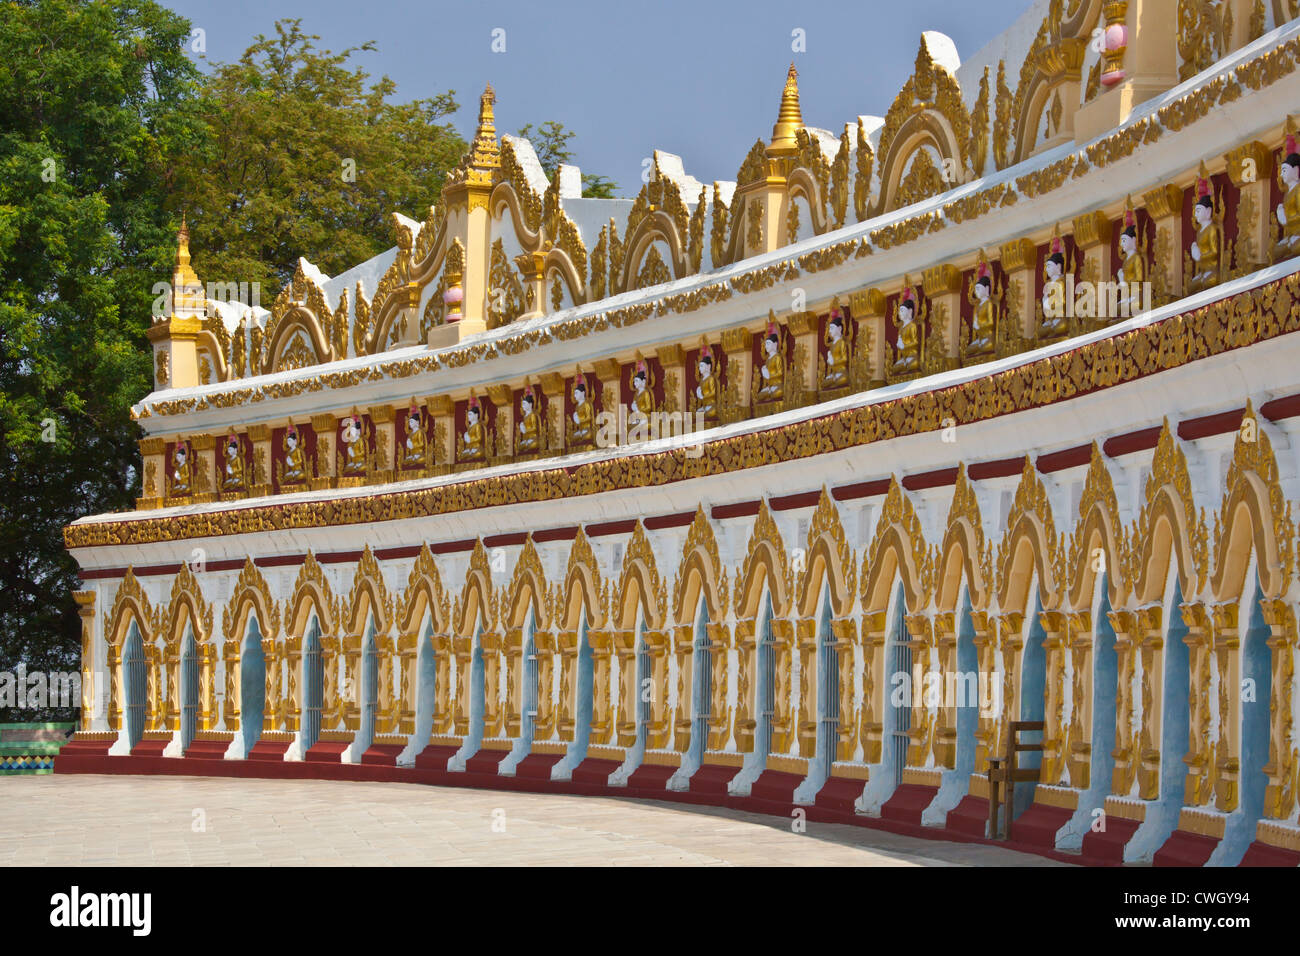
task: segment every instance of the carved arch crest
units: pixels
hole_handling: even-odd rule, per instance
[[[754,619],[759,612],[758,602],[761,595],[761,585],[765,580],[772,598],[773,614],[779,618],[789,614],[794,588],[794,579],[779,530],[764,498],[761,502],[750,537],[745,557],[737,576],[734,609],[737,619]]]
[[[895,571],[902,577],[908,613],[918,613],[928,602],[933,587],[936,559],[933,551],[925,541],[919,517],[895,476],[891,476],[891,483],[877,523],[875,533],[864,557],[862,575],[861,605],[865,611],[879,611],[887,608]]]

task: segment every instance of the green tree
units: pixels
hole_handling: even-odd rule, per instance
[[[453,91],[399,105],[391,100],[396,86],[387,76],[374,81],[351,61],[356,53],[375,49],[370,43],[336,52],[318,49],[297,18],[276,22],[274,37],[258,35],[237,63],[217,64],[203,83],[204,111],[212,128],[205,149],[190,151],[181,160],[177,181],[189,214],[193,263],[200,279],[260,283],[262,307],[269,307],[280,286],[290,278],[301,255],[329,274],[337,274],[393,246],[392,212],[399,211],[420,221],[440,192],[446,173],[455,166],[468,145],[445,119],[458,109]]]
[[[530,139],[538,156],[539,161],[549,180],[553,178],[560,165],[570,163],[574,154],[567,144],[576,134],[557,121],[548,120],[534,131],[533,124],[527,124],[518,131],[518,136]],[[583,173],[582,178],[582,196],[588,198],[614,198],[617,184],[602,175]]]
[[[77,584],[76,564],[63,548],[62,528],[79,516],[129,508],[138,490],[136,438],[140,435],[129,414],[130,405],[149,390],[151,371],[146,338],[154,282],[167,275],[174,250],[175,222],[168,201],[172,156],[203,142],[206,132],[192,100],[198,73],[182,49],[191,34],[188,22],[148,0],[33,0],[0,6],[0,167],[0,488],[0,671],[14,671],[20,660],[31,670],[77,670],[80,649],[78,616],[70,594]],[[28,720],[51,715],[0,709],[0,720]]]

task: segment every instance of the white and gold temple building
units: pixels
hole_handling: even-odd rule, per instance
[[[837,117],[831,130],[806,125],[794,67],[771,92],[777,120],[727,182],[695,180],[680,157],[660,152],[636,200],[581,199],[579,170],[565,165],[548,182],[529,141],[496,133],[489,87],[469,152],[423,217],[393,213],[394,248],[335,277],[304,261],[268,311],[222,300],[195,275],[182,229],[169,309],[152,324],[156,389],[138,403],[143,489],[136,512],[85,517],[64,531],[82,574],[83,728],[58,759],[58,770],[249,774],[424,781],[724,803],[974,840],[987,834],[990,759],[1003,757],[1013,721],[1044,721],[1036,782],[1016,787],[1014,842],[1097,862],[1299,864],[1296,498],[1300,488],[1300,13],[1296,0],[1044,0],[966,63],[943,34],[921,36],[913,74],[882,116]]]

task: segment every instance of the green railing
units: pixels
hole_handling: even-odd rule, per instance
[[[24,723],[0,724],[0,775],[52,773],[55,757],[76,727],[74,722],[34,722]]]

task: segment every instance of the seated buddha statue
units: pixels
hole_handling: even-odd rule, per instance
[[[843,313],[839,310],[833,309],[827,321],[825,342],[826,346],[825,361],[821,385],[824,390],[840,388],[848,383],[849,375],[848,367],[849,355],[848,343],[845,334]]]
[[[1065,265],[1062,243],[1059,237],[1053,237],[1048,257],[1044,260],[1044,285],[1041,302],[1042,306],[1042,315],[1038,330],[1038,339],[1048,341],[1066,335],[1068,331],[1068,321],[1065,283],[1063,277]]]
[[[980,262],[977,277],[972,289],[973,295],[973,314],[970,338],[963,355],[964,358],[976,358],[994,353],[996,318],[995,308],[992,298],[992,280],[987,262]]]
[[[517,452],[522,453],[532,453],[538,451],[540,446],[540,417],[536,409],[536,397],[529,387],[524,392],[520,401],[520,413],[521,419],[519,425],[520,436],[517,445]]]
[[[1146,264],[1138,242],[1135,217],[1131,209],[1126,214],[1126,226],[1119,239],[1120,254],[1123,261],[1117,271],[1117,281],[1120,287],[1118,301],[1120,317],[1132,316],[1139,310],[1142,299],[1142,285],[1146,279]]]
[[[283,460],[280,467],[280,484],[293,484],[305,481],[308,477],[306,458],[301,439],[296,427],[291,424],[286,431],[284,437],[284,449]]]
[[[1193,272],[1188,284],[1188,294],[1195,293],[1218,284],[1221,278],[1222,228],[1216,217],[1210,184],[1205,178],[1198,178],[1198,200],[1193,209],[1193,217],[1197,230],[1188,254],[1194,263]]]
[[[913,373],[920,369],[920,328],[915,319],[916,304],[911,288],[905,288],[898,304],[896,316],[897,340],[895,347],[895,359],[890,368],[891,374],[895,376]]]
[[[191,490],[192,472],[189,456],[188,444],[184,442],[177,442],[173,450],[171,492],[171,496],[181,496],[189,494]]]
[[[418,407],[413,406],[407,411],[401,464],[402,468],[422,467],[426,464],[427,441],[423,425],[422,416]]]
[[[243,490],[245,486],[245,466],[240,439],[237,435],[232,434],[227,437],[224,447],[221,486],[223,492]]]
[[[463,461],[481,460],[484,456],[485,450],[485,429],[481,422],[481,409],[477,399],[471,395],[466,412],[466,429],[463,435],[460,456]]]
[[[1284,193],[1282,201],[1276,206],[1276,217],[1280,227],[1280,236],[1273,246],[1271,260],[1277,262],[1292,257],[1300,250],[1300,186],[1300,153],[1293,133],[1286,136],[1286,157],[1279,167],[1278,175]]]
[[[718,387],[717,377],[714,373],[714,359],[706,343],[701,350],[697,365],[698,379],[695,391],[695,411],[706,420],[716,419],[717,415]]]
[[[781,400],[784,396],[784,380],[785,364],[780,335],[773,321],[769,320],[766,334],[763,340],[764,363],[759,367],[760,379],[757,397],[759,402],[772,402]]]
[[[629,404],[628,425],[633,428],[643,428],[648,426],[652,415],[655,411],[654,395],[650,383],[650,372],[644,361],[639,361],[632,378],[633,400]]]
[[[364,420],[358,415],[344,417],[341,423],[341,440],[343,444],[343,474],[350,476],[365,475],[369,462],[369,447]]]
[[[574,409],[572,416],[571,442],[576,445],[591,443],[593,437],[594,411],[587,395],[587,389],[585,380],[580,374],[573,390]]]

